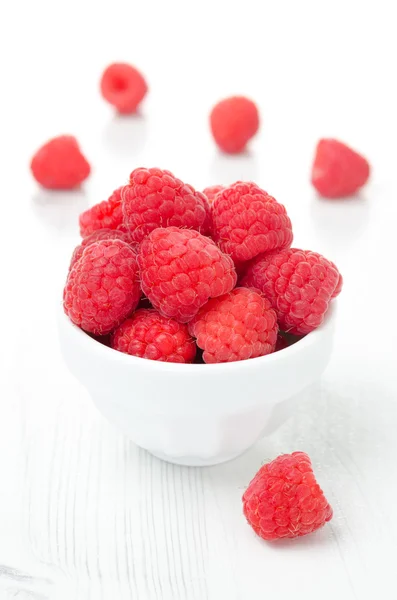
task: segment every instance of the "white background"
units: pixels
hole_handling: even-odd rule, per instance
[[[243,600],[252,598],[363,599],[395,596],[396,476],[396,254],[397,182],[395,60],[397,46],[392,1],[334,1],[154,2],[26,0],[4,3],[0,16],[1,73],[0,118],[0,282],[1,326],[0,361],[0,598],[36,599]],[[124,439],[96,413],[85,391],[69,376],[59,357],[55,320],[69,256],[78,239],[77,215],[123,183],[132,169],[141,165],[167,168],[196,187],[252,178],[287,206],[295,230],[295,245],[321,252],[337,263],[345,278],[340,307],[335,353],[321,385],[278,432],[230,464],[206,469],[187,469],[159,462]],[[335,512],[334,520],[318,534],[293,542],[268,545],[256,538],[241,516],[241,494],[263,461],[297,449],[309,451],[320,481]],[[372,181],[358,197],[344,203],[318,200],[308,182],[314,145],[320,136],[337,136],[367,155],[373,167]],[[59,194],[40,191],[27,170],[31,155],[47,138],[60,133],[75,133],[93,167],[92,177],[79,192]],[[208,133],[208,112],[215,101],[234,92],[249,95],[259,104],[263,125],[248,155],[236,158],[219,156]],[[98,81],[102,69],[113,60],[131,61],[147,76],[150,92],[137,118],[117,118],[99,96]]]

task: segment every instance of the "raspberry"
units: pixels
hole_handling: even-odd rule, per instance
[[[242,285],[259,289],[270,301],[277,314],[280,328],[284,331],[296,334],[306,334],[318,327],[323,321],[331,299],[340,292],[342,285],[342,277],[333,263],[322,256],[314,252],[295,249],[288,249],[263,256],[259,256],[248,268],[245,276],[242,281]]]
[[[290,454],[284,454],[267,464],[263,465],[249,485],[243,496],[243,511],[248,522],[256,533],[265,540],[274,540],[282,538],[293,538],[311,533],[320,528],[333,517],[333,512],[314,476],[309,456],[303,452],[294,452]]]
[[[212,204],[217,194],[225,189],[225,186],[219,185],[216,185],[205,188],[203,191],[203,193],[207,198],[210,205]]]
[[[80,149],[77,141],[75,137],[68,135],[63,135],[54,138],[45,143],[34,155],[31,161],[30,167],[34,177],[39,184],[46,188],[64,190],[76,188],[90,175],[90,166]]]
[[[103,240],[91,244],[85,248],[80,259],[74,266],[68,276],[64,291],[64,310],[74,324],[80,326],[83,330],[98,335],[106,335],[115,329],[136,307],[141,296],[138,279],[138,271],[135,252],[124,242],[120,240]]]
[[[75,249],[73,253],[69,268],[69,270],[73,267],[76,262],[80,259],[86,246],[87,246],[97,241],[104,240],[118,239],[123,241],[128,244],[130,243],[130,237],[128,233],[119,230],[105,229],[98,229],[83,239],[81,243]],[[130,245],[135,251],[136,245]]]
[[[275,311],[271,307],[270,302],[260,294],[255,291],[244,288],[236,288],[228,294],[209,300],[199,311],[189,324],[189,331],[197,340],[197,345],[204,350],[203,357],[205,363],[213,363],[239,361],[257,357],[273,352],[276,344],[278,328]]]
[[[259,126],[259,115],[258,110],[254,102],[243,96],[235,96],[223,100],[217,103],[212,110],[210,117],[210,124],[212,133],[216,143],[222,151],[229,153],[239,153],[244,150],[248,141],[257,133]]]
[[[223,254],[213,241],[194,230],[180,229],[173,227],[154,229],[141,243],[138,255],[138,263],[140,268],[142,290],[154,307],[164,316],[174,318],[178,321],[184,323],[192,319],[201,307],[212,297],[220,296],[232,290],[236,283],[237,276],[231,258]]]
[[[370,167],[368,162],[365,158],[343,143],[334,139],[321,139],[318,143],[312,169],[311,182],[320,195],[329,198],[338,198],[352,195],[365,185],[370,175]]]
[[[162,316],[155,310],[142,309],[135,312],[132,317],[123,322],[117,330],[112,334],[111,346],[116,350],[143,358],[165,362],[192,363],[196,353],[195,342],[188,333],[187,326]]]
[[[123,222],[123,216],[121,202],[121,192],[122,188],[117,188],[108,199],[95,205],[82,213],[79,218],[80,230],[81,236],[85,237],[97,230],[104,229],[117,229],[122,228]]]
[[[225,253],[230,254],[234,261],[243,262],[251,259],[259,254],[278,249],[289,247],[293,238],[291,222],[283,205],[253,183],[236,182],[217,195],[212,206],[212,231],[214,239]]]
[[[117,109],[120,114],[130,114],[135,112],[138,106],[146,94],[148,89],[146,82],[141,73],[134,67],[125,63],[115,63],[108,66],[103,73],[100,84],[101,91],[103,98]]]
[[[208,233],[210,226],[210,208],[206,197],[178,179],[171,172],[155,168],[138,168],[131,173],[129,185],[125,186],[122,191],[124,222],[129,229],[133,240],[140,243],[150,232],[159,227],[175,226],[195,229],[204,234]]]

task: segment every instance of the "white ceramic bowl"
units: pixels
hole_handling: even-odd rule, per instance
[[[322,326],[295,344],[274,354],[245,361],[219,364],[196,364],[188,365],[158,362],[139,358],[118,352],[99,343],[71,323],[66,315],[60,314],[59,327],[62,352],[70,371],[86,387],[100,412],[138,445],[160,458],[176,464],[195,466],[214,465],[237,457],[262,437],[271,433],[291,415],[301,392],[318,380],[328,363],[331,354],[335,319],[335,305],[330,310]]]

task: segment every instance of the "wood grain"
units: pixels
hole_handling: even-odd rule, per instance
[[[366,402],[362,399],[363,388],[341,380],[337,386],[326,381],[306,398],[293,418],[275,435],[263,441],[239,459],[224,465],[205,469],[180,467],[160,461],[135,446],[116,431],[97,413],[86,393],[67,373],[58,353],[52,352],[52,369],[39,357],[35,358],[27,346],[24,380],[19,382],[23,476],[23,528],[32,557],[28,573],[21,575],[11,568],[0,571],[0,581],[10,579],[17,587],[22,581],[26,597],[94,599],[129,598],[143,600],[216,600],[220,597],[243,600],[263,590],[275,595],[282,584],[283,594],[293,594],[297,585],[305,585],[306,598],[315,598],[322,581],[328,581],[321,598],[333,598],[343,590],[347,599],[366,598],[387,583],[387,554],[378,555],[380,546],[392,553],[396,547],[390,532],[396,533],[396,525],[387,521],[390,490],[397,491],[396,475],[391,473],[385,486],[385,458],[396,453],[396,442],[390,426],[396,422],[396,409],[391,395],[382,394],[382,409],[374,414],[368,399],[378,392],[368,386]],[[293,542],[267,545],[255,537],[241,515],[241,496],[250,479],[262,462],[280,453],[298,448],[308,451],[312,457],[318,477],[335,511],[334,520],[316,535]],[[33,584],[34,572],[45,568],[46,578]],[[381,582],[370,575],[374,566],[382,576]],[[284,564],[288,564],[288,578],[284,572]]]

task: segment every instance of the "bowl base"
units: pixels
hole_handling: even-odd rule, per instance
[[[151,455],[163,461],[173,464],[181,466],[200,467],[213,466],[227,462],[233,460],[244,453],[246,450],[234,454],[218,456],[213,458],[206,458],[183,456],[178,456],[174,457],[160,452],[154,452],[147,450]]]

